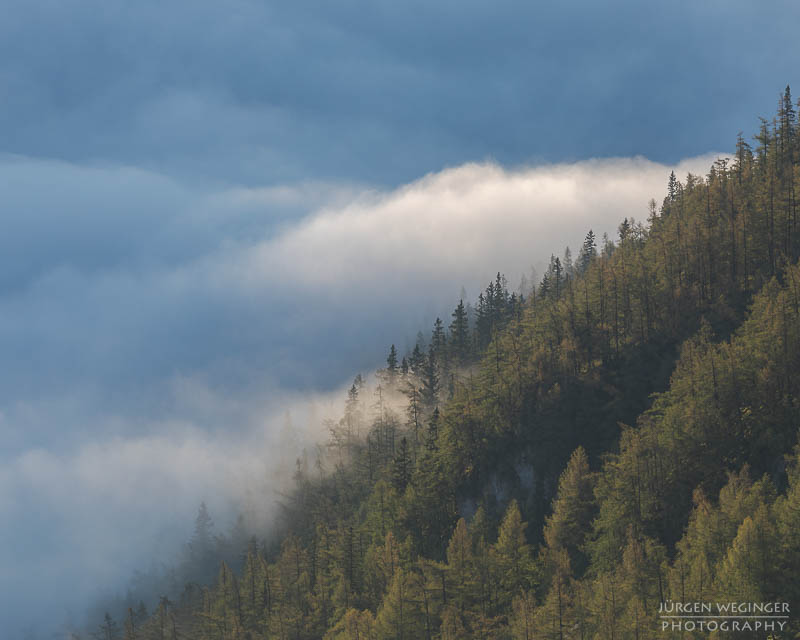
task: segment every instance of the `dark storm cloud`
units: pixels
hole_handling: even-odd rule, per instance
[[[773,97],[796,73],[793,63],[800,49],[792,28],[800,14],[797,3],[701,2],[654,3],[392,2],[159,2],[7,0],[0,32],[0,129],[4,151],[81,161],[98,159],[143,166],[207,180],[258,183],[321,177],[344,177],[395,184],[449,164],[492,157],[503,163],[641,154],[655,160],[670,161],[727,146],[738,130],[773,108]]]

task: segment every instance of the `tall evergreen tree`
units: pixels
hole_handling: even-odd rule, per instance
[[[393,485],[398,492],[402,493],[410,481],[411,477],[412,465],[411,457],[407,440],[404,436],[400,442],[399,447],[394,459],[393,466]]]
[[[533,569],[533,562],[530,548],[525,537],[525,529],[527,525],[523,522],[517,502],[513,499],[507,509],[499,529],[497,542],[491,549],[493,564],[494,580],[497,586],[497,597],[498,605],[503,609],[510,606],[513,597],[523,591],[532,587]]]
[[[438,403],[439,383],[439,375],[435,351],[433,345],[429,349],[428,357],[424,359],[422,370],[422,380],[421,397],[422,403],[427,411],[432,411]]]
[[[454,359],[459,365],[463,365],[467,361],[469,353],[469,328],[467,315],[463,299],[461,299],[452,314],[452,321],[449,328],[450,334],[450,346]]]
[[[439,410],[438,407],[434,409],[428,422],[428,427],[426,437],[426,447],[428,451],[435,451],[438,447],[439,424],[440,418]]]
[[[585,273],[597,254],[596,244],[594,232],[590,229],[587,234],[579,252],[577,263],[577,270],[579,274]]]
[[[386,370],[387,374],[387,380],[390,384],[394,384],[397,378],[398,372],[398,364],[397,351],[395,345],[392,343],[387,360],[387,366]]]
[[[544,538],[547,546],[552,554],[562,549],[568,553],[571,567],[580,575],[586,567],[587,560],[583,552],[584,544],[591,531],[591,525],[596,513],[593,478],[589,469],[588,458],[584,449],[580,446],[573,453],[559,480],[558,493],[553,505],[553,512],[546,520],[544,530]]]

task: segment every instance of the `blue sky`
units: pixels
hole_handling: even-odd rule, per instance
[[[241,505],[244,493],[273,490],[283,463],[276,440],[288,408],[303,439],[321,438],[320,417],[335,408],[353,374],[376,367],[393,341],[403,350],[438,314],[447,315],[464,286],[471,298],[500,269],[516,284],[521,274],[569,244],[575,248],[588,228],[612,232],[623,216],[645,217],[648,198],[662,198],[669,170],[705,172],[715,154],[730,151],[738,131],[753,132],[759,115],[770,117],[786,83],[797,84],[799,4],[792,2],[494,2],[162,2],[3,0],[0,45],[0,431],[0,617],[19,635],[47,608],[57,626],[70,611],[75,619],[98,591],[119,588],[134,568],[187,535],[196,506],[204,498],[222,515]]]

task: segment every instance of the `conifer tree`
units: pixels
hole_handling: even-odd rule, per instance
[[[549,637],[561,640],[569,636],[574,626],[573,617],[573,583],[571,579],[571,570],[569,562],[569,557],[565,549],[561,548],[551,552],[551,563],[552,567],[550,583],[550,587],[543,603],[536,613],[536,627],[546,631]]]
[[[778,575],[776,563],[778,546],[767,505],[762,505],[754,514],[745,517],[729,550],[719,569],[717,580],[717,590],[731,598],[751,602],[765,602],[779,597],[773,577]]]
[[[438,403],[439,385],[440,380],[436,358],[436,354],[432,345],[430,346],[428,357],[424,361],[422,369],[422,385],[420,394],[423,407],[428,411],[432,411]]]
[[[369,610],[360,611],[352,608],[347,610],[343,617],[324,635],[324,640],[378,640],[374,617]]]
[[[522,591],[532,587],[533,565],[530,548],[525,537],[526,524],[522,520],[520,511],[516,501],[512,500],[507,509],[505,515],[498,531],[498,538],[491,550],[493,578],[497,585],[497,596],[498,604],[503,610],[510,605],[513,597]]]
[[[394,344],[392,344],[387,359],[387,366],[386,370],[387,376],[387,381],[391,386],[395,383],[398,373],[398,365],[397,352]]]
[[[577,270],[579,274],[584,274],[587,270],[589,266],[595,258],[597,254],[595,236],[592,230],[590,229],[587,234],[579,252],[577,263]]]
[[[346,428],[346,438],[348,442],[360,433],[361,429],[362,415],[360,400],[359,395],[361,387],[356,379],[352,385],[348,392],[343,421]]]
[[[451,604],[443,608],[441,615],[441,625],[440,629],[441,635],[441,640],[459,640],[470,637],[470,635],[465,627],[463,617],[463,612],[459,611],[456,607]]]
[[[419,341],[417,342],[409,358],[409,368],[412,373],[417,376],[421,376],[423,373],[423,369],[425,362],[425,356],[421,349]]]
[[[574,275],[574,266],[572,257],[572,253],[568,245],[564,251],[563,259],[561,261],[565,278],[572,278]]]
[[[547,547],[555,553],[562,549],[567,552],[571,565],[580,576],[588,562],[583,552],[584,541],[589,534],[596,511],[593,480],[589,469],[588,458],[584,449],[580,447],[574,451],[566,468],[560,477],[557,496],[554,502],[552,514],[545,520],[544,537]]]
[[[376,618],[376,627],[380,638],[389,638],[399,640],[414,640],[425,637],[423,621],[424,617],[422,613],[420,604],[422,599],[420,594],[422,587],[418,574],[399,568],[395,573],[387,594],[383,601]]]
[[[412,463],[407,440],[404,436],[400,442],[399,447],[394,459],[393,466],[393,483],[396,490],[402,494],[409,482],[411,477]]]
[[[426,437],[426,447],[429,452],[435,452],[438,448],[438,440],[440,416],[438,408],[434,408],[430,418],[428,421],[428,425]]]
[[[463,365],[467,360],[469,353],[469,328],[467,315],[463,299],[461,299],[452,314],[452,321],[449,328],[450,334],[450,346],[455,360],[459,365]]]
[[[119,636],[119,628],[117,624],[108,612],[106,612],[103,621],[95,635],[99,640],[118,640]]]
[[[478,596],[478,575],[471,543],[465,520],[461,518],[457,523],[447,548],[447,568],[450,581],[452,585],[450,591],[454,603],[460,613],[464,613],[473,607]]]

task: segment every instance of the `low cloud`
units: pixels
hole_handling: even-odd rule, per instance
[[[362,297],[366,286],[371,295],[394,298],[401,292],[410,294],[463,284],[482,283],[498,270],[517,277],[533,263],[563,250],[568,243],[576,250],[589,228],[613,234],[622,217],[646,219],[648,200],[663,193],[669,168],[642,158],[597,160],[508,171],[495,164],[471,164],[435,173],[392,192],[367,194],[344,207],[324,210],[271,241],[248,250],[240,264],[239,280],[273,284],[286,283],[332,297]],[[680,162],[674,169],[681,178],[689,172],[704,174],[716,156],[712,154]]]
[[[0,566],[0,617],[22,628],[41,610],[79,609],[101,589],[121,588],[133,569],[169,555],[188,534],[197,504],[205,498],[223,523],[238,509],[249,509],[269,527],[271,497],[292,470],[298,446],[323,438],[322,417],[337,414],[352,375],[379,367],[391,342],[403,349],[440,314],[446,321],[463,285],[472,299],[499,270],[514,284],[524,272],[570,244],[575,251],[589,228],[613,234],[622,217],[645,217],[649,198],[661,199],[671,167],[636,158],[507,169],[492,163],[456,166],[391,191],[321,182],[255,188],[199,187],[154,173],[122,167],[84,166],[7,157],[0,162],[5,202],[0,257],[6,275],[0,287],[0,343],[5,365],[0,373],[0,434],[5,445],[0,456]],[[714,155],[680,162],[675,173],[705,173]],[[45,178],[57,191],[38,188]]]

